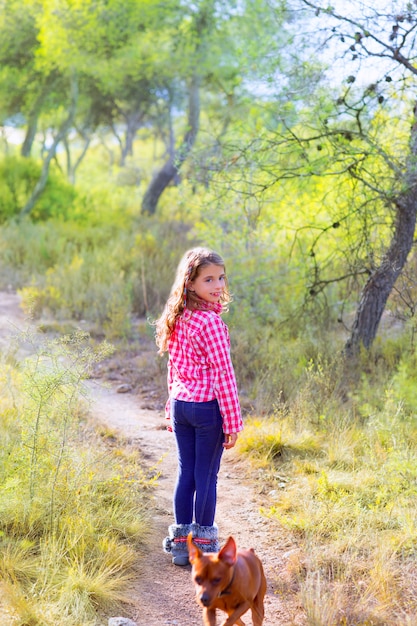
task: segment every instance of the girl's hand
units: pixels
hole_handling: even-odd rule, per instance
[[[230,434],[225,433],[225,440],[223,444],[224,449],[229,449],[234,447],[236,443],[238,437],[238,433],[228,433]]]

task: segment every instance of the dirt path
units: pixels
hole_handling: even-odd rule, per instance
[[[175,449],[173,435],[164,429],[164,419],[161,412],[142,408],[143,400],[140,395],[129,393],[119,394],[115,388],[93,379],[87,385],[91,399],[91,412],[93,417],[135,443],[140,447],[147,462],[158,469],[160,476],[154,495],[153,506],[154,512],[146,550],[143,554],[138,555],[141,574],[131,590],[132,605],[126,608],[125,615],[135,621],[138,626],[202,626],[201,610],[196,604],[190,578],[190,569],[172,565],[169,555],[163,553],[161,543],[167,532],[168,525],[172,523],[172,495],[176,471]],[[248,478],[250,470],[246,462],[233,450],[224,452],[221,470],[219,476],[217,517],[221,544],[230,535],[234,536],[239,547],[254,547],[263,562],[268,583],[268,590],[265,603],[265,626],[304,626],[306,622],[295,594],[291,594],[284,580],[287,560],[294,547],[286,534],[276,524],[262,516],[259,511],[262,503],[253,483]],[[26,329],[28,325],[19,307],[19,298],[14,294],[0,292],[0,347],[9,343],[11,335]],[[253,624],[248,613],[244,619],[246,626]]]

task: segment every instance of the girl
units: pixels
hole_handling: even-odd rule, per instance
[[[169,396],[165,411],[176,439],[178,459],[178,475],[173,498],[175,522],[169,528],[169,536],[163,542],[164,551],[172,554],[172,562],[177,565],[188,565],[187,535],[192,531],[195,542],[206,552],[217,552],[219,547],[217,526],[214,521],[217,495],[217,478],[223,449],[231,449],[235,444],[239,433],[243,428],[235,377],[230,355],[230,342],[228,330],[220,315],[231,298],[228,289],[224,262],[218,254],[205,248],[195,248],[185,253],[178,267],[175,281],[162,315],[156,322],[156,339],[160,355],[168,350],[168,386]]]

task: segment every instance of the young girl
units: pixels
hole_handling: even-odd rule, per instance
[[[234,447],[239,432],[243,427],[235,377],[230,355],[230,342],[228,330],[220,315],[231,299],[228,289],[224,262],[218,254],[205,248],[195,248],[185,253],[178,267],[175,281],[163,313],[156,323],[156,340],[160,354],[168,350],[168,383],[169,397],[166,407],[166,414],[176,439],[178,459],[178,475],[174,495],[174,509],[175,523],[169,527],[169,536],[163,542],[164,551],[172,554],[172,562],[177,565],[188,565],[187,536],[192,531],[196,543],[206,552],[217,552],[219,547],[217,526],[214,521],[217,495],[217,477],[223,450]]]

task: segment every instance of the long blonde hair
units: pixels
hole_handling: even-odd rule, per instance
[[[188,291],[188,284],[197,278],[201,269],[206,266],[212,264],[223,267],[226,273],[225,265],[221,256],[217,253],[209,249],[201,247],[197,247],[189,250],[184,254],[178,266],[175,279],[168,299],[163,312],[159,319],[155,321],[156,331],[155,335],[160,354],[164,353],[168,348],[168,342],[174,330],[176,321],[182,314],[186,308],[192,311],[197,309],[204,308],[204,303],[194,292]],[[220,300],[225,310],[231,300],[231,296],[228,289],[227,277],[226,283]]]

